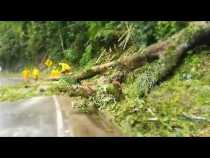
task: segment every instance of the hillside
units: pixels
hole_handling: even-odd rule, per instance
[[[50,53],[33,54],[37,50],[27,47],[21,49],[26,50],[30,50],[34,58],[30,58],[29,67],[39,67],[42,72],[41,78],[37,81],[30,80],[29,82],[8,86],[0,87],[0,101],[11,101],[43,95],[60,95],[70,97],[73,103],[73,108],[79,111],[87,114],[98,113],[103,117],[109,120],[126,136],[174,136],[178,137],[189,136],[209,136],[210,134],[210,70],[210,28],[208,22],[194,22],[181,24],[176,22],[165,22],[151,23],[143,22],[136,25],[136,23],[126,23],[108,22],[104,24],[99,22],[93,23],[89,22],[85,23],[74,23],[71,30],[75,31],[72,36],[77,39],[68,44],[70,35],[65,34],[65,29],[71,26],[63,23],[64,28],[59,25],[60,31],[63,31],[59,46],[54,47],[54,41],[51,42],[52,46],[42,49]],[[61,61],[70,64],[72,68],[70,73],[54,79],[48,79],[48,70],[45,70],[42,61],[50,57],[55,62]],[[21,59],[4,68],[13,70],[13,65],[20,65],[21,61],[27,60],[26,56],[32,56],[26,53],[25,59]],[[84,38],[79,40],[85,31],[74,30],[79,27],[89,31]],[[34,41],[33,36],[29,37],[29,42],[35,42],[38,49],[39,45]],[[5,56],[4,51],[0,50],[0,55]],[[57,26],[48,24],[52,28],[56,29]],[[49,30],[48,39],[52,38]],[[74,53],[78,50],[81,54]],[[42,57],[45,56],[42,60],[37,59]],[[37,25],[34,23],[27,25]]]
[[[137,70],[129,75],[129,77],[123,85],[123,92],[126,98],[121,101],[111,105],[105,105],[99,109],[104,112],[114,120],[126,134],[133,136],[209,136],[209,117],[209,101],[210,89],[209,84],[210,78],[209,73],[210,67],[209,63],[210,57],[210,49],[205,50],[198,50],[199,54],[188,56],[183,62],[183,64],[164,82],[158,84],[148,95],[143,98],[138,98],[138,96],[134,90],[137,85],[135,77],[140,70]]]

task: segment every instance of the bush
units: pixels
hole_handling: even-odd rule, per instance
[[[50,56],[53,60],[58,61],[64,59],[64,52],[63,52],[56,50],[49,50],[49,53],[47,53],[51,55]]]
[[[93,50],[92,45],[88,45],[85,50],[85,54],[84,52],[80,61],[80,65],[85,65],[91,60],[92,56],[92,48]]]
[[[65,60],[69,61],[71,63],[76,64],[78,62],[79,58],[80,57],[78,52],[77,52],[73,49],[68,49],[64,51],[64,54]]]
[[[13,67],[21,63],[39,64],[41,58],[47,55],[56,60],[66,60],[74,64],[87,65],[85,64],[98,55],[97,52],[100,52],[101,48],[109,49],[114,47],[123,48],[125,49],[132,45],[139,45],[140,47],[149,45],[157,41],[157,40],[165,38],[182,29],[186,25],[182,22],[152,21],[125,22],[115,21],[64,21],[24,21],[20,22],[4,22],[0,23],[0,62],[7,67]]]
[[[161,39],[166,38],[177,32],[182,29],[182,28],[186,26],[185,23],[173,21],[161,21],[157,22],[157,23],[155,27],[155,36],[156,40],[157,40]]]
[[[140,46],[146,46],[151,44],[155,42],[156,42],[155,34],[154,36],[156,22],[150,21],[151,22],[146,22],[143,21],[139,22],[134,22],[135,26],[135,33],[136,31],[134,38],[135,45],[136,44]]]
[[[150,21],[148,22],[142,21],[140,22],[134,22],[135,26],[135,35],[134,40],[137,45],[142,46],[147,46],[158,41],[158,40],[166,38],[179,31],[185,27],[187,26],[187,24],[186,22],[168,21]]]

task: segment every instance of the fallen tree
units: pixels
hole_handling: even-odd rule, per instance
[[[138,76],[139,88],[138,86],[139,91],[139,95],[142,96],[148,93],[150,89],[170,73],[177,65],[180,60],[188,51],[203,45],[210,44],[210,25],[206,22],[192,22],[186,28],[164,41],[160,41],[148,47],[140,54],[133,55],[129,57],[123,59],[121,58],[115,61],[108,63],[96,66],[86,70],[72,78],[76,81],[79,81],[90,78],[96,75],[103,73],[113,67],[118,67],[120,71],[114,75],[113,80],[117,80],[118,82],[122,82],[125,77],[127,73],[148,63],[151,63],[147,71],[142,74]]]
[[[173,47],[175,51],[178,50],[174,47],[182,47],[182,51],[180,49],[180,54],[182,54],[181,52],[185,52],[198,46],[205,44],[208,42],[209,38],[209,28],[207,23],[203,22],[193,22],[193,23],[183,30],[170,38],[164,41],[161,41],[150,46],[145,49],[141,54],[137,54],[126,58],[127,59],[121,59],[121,58],[115,61],[96,66],[93,67],[84,71],[76,76],[75,75],[75,79],[79,81],[90,78],[98,74],[102,73],[111,68],[116,67],[123,67],[123,68],[128,70],[132,70],[139,67],[144,65],[149,62],[152,62],[167,54],[168,50],[169,49]],[[186,48],[184,48],[183,45],[187,44]],[[183,46],[179,46],[182,44]]]
[[[159,58],[161,54],[167,45],[167,41],[163,41],[165,42],[160,42],[150,46],[147,48],[146,49],[143,54],[139,55],[134,55],[130,57],[127,57],[127,59],[119,59],[115,61],[109,62],[111,63],[106,63],[101,65],[95,66],[91,68],[86,70],[74,77],[75,79],[75,80],[79,81],[93,77],[106,71],[111,68],[115,67],[119,67],[128,70],[132,70],[143,65],[148,62],[151,62]]]
[[[162,80],[169,74],[171,73],[178,64],[180,60],[184,58],[185,55],[188,51],[198,47],[204,45],[210,44],[210,26],[206,23],[198,23],[194,23],[180,33],[176,40],[176,41],[170,43],[165,51],[164,56],[157,61],[157,63],[153,64],[150,65],[147,71],[140,75],[137,80],[139,83],[138,82],[139,88],[138,86],[139,96],[141,97],[148,93],[152,87]]]

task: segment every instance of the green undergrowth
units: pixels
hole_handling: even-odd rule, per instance
[[[21,73],[17,74],[19,73],[13,72],[0,72],[0,77],[21,77]]]
[[[53,83],[47,82],[40,82],[42,81],[35,83],[20,83],[13,85],[8,86],[4,86],[0,87],[0,101],[16,101],[22,99],[26,99],[37,96],[48,96],[53,94],[55,92],[47,90],[42,91],[41,89],[45,89],[45,87],[50,85]]]
[[[143,68],[129,74],[127,81],[123,85],[123,92],[126,98],[118,102],[104,106],[100,110],[108,115],[112,118],[113,122],[115,122],[126,135],[135,136],[210,136],[210,62],[210,50],[205,50],[198,53],[188,55],[184,60],[180,67],[178,67],[174,74],[158,85],[153,88],[151,92],[142,98],[138,98],[138,74],[142,73],[146,66]]]

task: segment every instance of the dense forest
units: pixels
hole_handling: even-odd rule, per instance
[[[15,100],[42,95],[66,95],[72,99],[73,105],[78,111],[86,114],[97,112],[108,118],[126,136],[208,136],[210,133],[210,114],[208,113],[210,100],[210,50],[209,46],[210,42],[210,27],[209,22],[202,21],[101,21],[14,21],[10,22],[0,22],[0,65],[4,71],[19,73],[25,68],[31,69],[35,67],[44,74],[37,82],[28,82],[21,85],[8,88],[6,87],[0,88],[0,101]],[[45,76],[51,68],[46,71],[45,60],[55,63],[68,64],[71,68],[71,72],[63,74],[56,78],[50,79]]]
[[[19,70],[26,65],[40,64],[44,58],[51,57],[52,59],[61,61],[64,60],[78,66],[83,66],[91,62],[91,59],[99,57],[101,52],[110,50],[115,51],[123,51],[131,46],[134,46],[140,49],[161,39],[168,37],[183,28],[188,24],[184,22],[143,22],[132,22],[100,21],[93,22],[83,21],[46,21],[48,22],[40,21],[22,21],[18,22],[0,22],[0,62],[4,69],[8,69]]]

